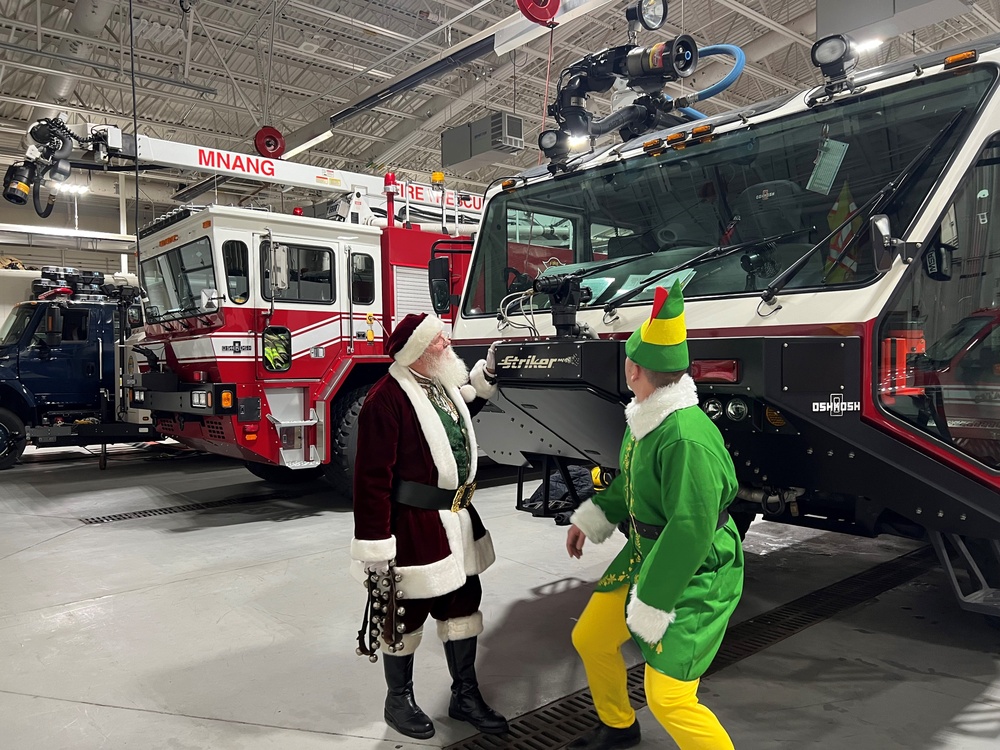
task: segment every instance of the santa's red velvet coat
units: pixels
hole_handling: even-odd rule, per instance
[[[388,373],[370,389],[361,411],[354,479],[355,538],[351,542],[352,573],[359,581],[364,579],[362,563],[396,559],[397,571],[402,577],[399,587],[409,599],[427,599],[454,591],[464,585],[467,576],[478,575],[492,564],[495,556],[490,536],[473,506],[455,513],[450,510],[427,510],[391,502],[393,482],[404,480],[457,490],[459,473],[440,417],[409,368],[394,362]],[[484,362],[480,361],[470,372],[470,385],[448,389],[468,433],[471,462],[467,483],[475,480],[478,450],[471,418],[497,390],[483,377]]]

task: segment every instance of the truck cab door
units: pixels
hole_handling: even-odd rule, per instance
[[[99,404],[100,379],[104,371],[99,340],[102,323],[99,315],[91,315],[93,310],[72,306],[62,311],[62,330],[57,343],[46,342],[45,329],[45,316],[40,317],[36,328],[20,358],[20,379],[25,388],[33,393],[40,409],[44,411],[63,409],[96,409]]]
[[[340,248],[336,242],[322,242],[261,234],[254,239],[259,249],[262,305],[257,311],[255,344],[257,379],[262,380],[308,380],[321,377],[328,364],[328,352],[342,337],[341,301],[338,292],[338,273],[343,267]]]
[[[345,267],[343,293],[346,304],[345,314],[348,325],[345,329],[347,350],[355,354],[374,354],[375,341],[382,339],[381,331],[383,308],[382,268],[379,262],[379,247],[374,245],[352,243],[344,245],[345,257]]]

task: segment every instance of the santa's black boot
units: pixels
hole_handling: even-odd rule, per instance
[[[382,657],[388,691],[385,704],[384,717],[387,724],[401,734],[418,739],[427,739],[434,735],[435,729],[431,720],[415,703],[412,680],[414,655],[399,656],[383,653]]]
[[[477,637],[445,641],[444,646],[449,670],[453,680],[449,708],[449,717],[470,723],[479,731],[486,734],[501,734],[508,731],[507,719],[487,705],[480,692],[475,670],[475,663],[477,647]]]

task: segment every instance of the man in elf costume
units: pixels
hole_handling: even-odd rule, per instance
[[[574,513],[566,544],[571,557],[581,557],[585,538],[597,544],[609,538],[622,520],[628,525],[628,543],[606,571],[573,631],[573,643],[582,658],[601,725],[569,747],[590,750],[631,747],[641,742],[640,729],[628,697],[626,669],[620,647],[631,638],[639,645],[646,663],[644,685],[649,708],[682,750],[727,750],[734,745],[714,714],[695,697],[700,680],[717,652],[743,587],[743,555],[739,535],[726,509],[738,489],[734,466],[718,429],[699,407],[695,383],[686,372],[689,364],[681,289],[676,282],[670,292],[657,287],[651,317],[626,341],[626,380],[635,397],[626,408],[627,429],[620,452],[621,474]]]
[[[492,346],[486,360],[480,360],[470,373],[452,349],[441,319],[429,314],[410,315],[399,322],[386,342],[387,353],[395,360],[387,374],[370,388],[359,416],[353,499],[356,536],[351,543],[352,574],[363,581],[366,571],[384,573],[393,561],[405,599],[400,618],[402,648],[390,651],[384,642],[381,647],[387,690],[384,720],[399,733],[422,740],[434,736],[434,723],[415,703],[412,680],[414,653],[421,640],[423,625],[428,615],[435,619],[453,681],[449,716],[472,724],[483,733],[507,732],[507,720],[485,703],[479,689],[475,669],[477,638],[483,629],[480,576],[495,560],[491,538],[471,503],[479,454],[471,419],[496,392]]]

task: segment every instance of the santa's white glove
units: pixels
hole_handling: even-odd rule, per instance
[[[485,370],[484,374],[488,382],[491,384],[495,383],[497,379],[496,374],[496,348],[500,342],[496,340],[490,345],[485,358]]]
[[[389,568],[389,561],[385,560],[381,561],[367,561],[363,563],[364,569],[366,572],[371,573],[383,574],[388,572]]]

